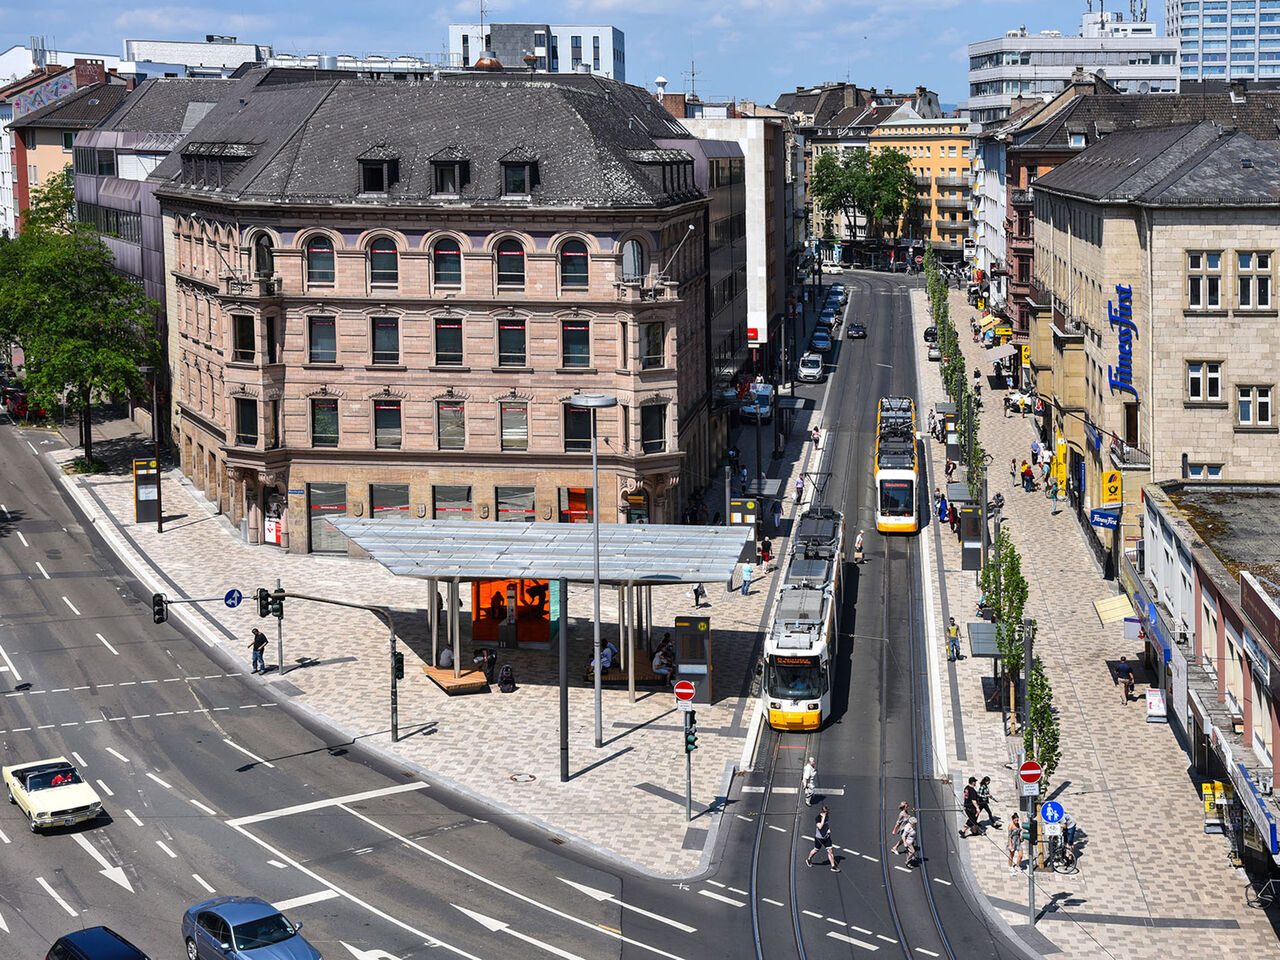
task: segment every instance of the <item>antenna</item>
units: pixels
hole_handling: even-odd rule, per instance
[[[686,93],[689,99],[697,99],[696,86],[696,78],[697,74],[695,62],[691,60],[690,71],[682,71],[682,75],[686,82]]]

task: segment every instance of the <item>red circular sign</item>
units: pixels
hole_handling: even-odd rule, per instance
[[[683,680],[677,682],[674,686],[674,692],[677,700],[684,701],[691,701],[695,695],[696,689],[693,682],[687,680]]]
[[[915,263],[919,264],[923,263],[923,257],[919,256],[918,255],[915,259]]]
[[[1029,784],[1037,783],[1041,779],[1042,773],[1042,768],[1040,764],[1034,761],[1026,761],[1019,767],[1019,776],[1022,781]]]

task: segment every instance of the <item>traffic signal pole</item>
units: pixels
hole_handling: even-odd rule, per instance
[[[283,657],[283,596],[280,601],[280,611],[277,615],[277,645],[278,667],[279,675],[283,676],[284,672]],[[276,595],[283,595],[283,590],[281,580],[277,577],[276,590]]]
[[[1037,796],[1030,796],[1027,805],[1027,818],[1029,852],[1028,861],[1028,922],[1034,928],[1036,921],[1034,875],[1036,864],[1037,830]],[[1030,730],[1030,684],[1033,666],[1032,662],[1034,634],[1034,621],[1025,618],[1022,625],[1023,653],[1023,670],[1025,681],[1022,700],[1023,730]],[[1026,759],[1034,759],[1030,756]]]

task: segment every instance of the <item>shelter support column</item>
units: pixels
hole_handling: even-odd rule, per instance
[[[567,611],[568,589],[568,580],[562,577],[557,584],[559,595],[559,626],[558,630],[559,662],[559,706],[560,736],[560,782],[567,782],[569,778],[569,710],[568,687],[568,616]]]
[[[447,611],[450,623],[450,629],[453,645],[455,679],[461,675],[460,624],[460,596],[459,581],[455,579],[449,582],[449,595]]]
[[[435,667],[439,661],[439,655],[438,646],[440,625],[439,620],[438,579],[432,578],[427,581],[430,595],[428,603],[428,618],[431,643],[431,667]]]
[[[626,630],[626,641],[628,661],[628,687],[629,701],[634,704],[636,699],[635,678],[635,658],[636,654],[634,614],[635,606],[635,587],[629,584],[625,586],[626,603],[620,610],[621,615],[619,619],[620,627]]]

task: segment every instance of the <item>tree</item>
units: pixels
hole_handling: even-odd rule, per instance
[[[880,152],[871,159],[870,170],[874,196],[873,218],[878,224],[890,227],[896,236],[900,231],[900,224],[916,194],[915,177],[910,165],[910,158],[901,151],[889,149]]]
[[[843,215],[847,217],[852,209],[853,199],[846,167],[837,154],[833,152],[826,152],[819,157],[814,167],[810,185],[810,194],[819,210],[832,216]]]
[[[1028,720],[1023,732],[1025,755],[1040,763],[1043,770],[1041,784],[1042,792],[1047,786],[1050,778],[1056,770],[1061,755],[1059,723],[1054,710],[1052,690],[1044,671],[1042,661],[1037,657],[1034,661],[1027,692],[1029,708]]]
[[[44,230],[63,233],[71,231],[74,224],[75,199],[72,183],[72,169],[68,164],[62,171],[51,174],[45,182],[33,190],[29,208],[22,214],[22,230]]]

